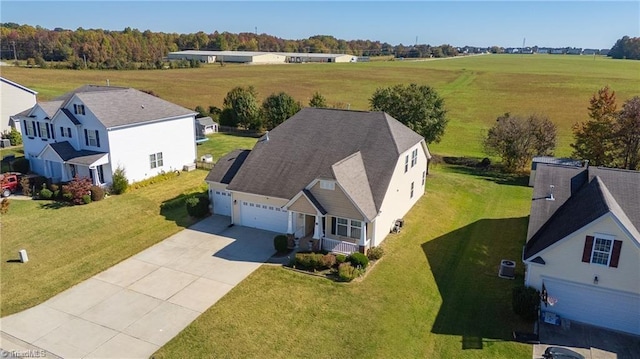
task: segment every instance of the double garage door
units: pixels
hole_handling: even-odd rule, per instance
[[[557,299],[557,303],[550,307],[542,308],[569,319],[629,333],[640,335],[640,296],[627,293],[609,290],[592,286],[581,285],[556,279],[545,279],[544,282],[549,296]]]
[[[276,206],[250,202],[242,201],[240,211],[240,225],[250,227],[267,230],[280,233],[286,233],[288,225],[288,216],[287,211]]]

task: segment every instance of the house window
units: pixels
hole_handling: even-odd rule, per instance
[[[410,192],[410,198],[413,198],[414,190],[414,182],[411,183]]]
[[[83,105],[74,104],[74,113],[77,115],[85,115],[85,106]]]
[[[24,121],[26,126],[26,135],[30,137],[34,137],[35,135],[34,122],[32,121]]]
[[[150,166],[153,170],[153,168],[162,167],[163,165],[163,156],[162,152],[160,152],[158,153],[152,154],[148,157],[150,157]]]
[[[417,164],[417,160],[418,150],[416,149],[415,148],[412,152],[411,167],[413,167]]]
[[[320,187],[321,189],[330,190],[334,190],[335,188],[335,183],[332,181],[321,180],[320,183]]]
[[[40,137],[45,138],[50,138],[49,129],[48,124],[45,122],[40,122],[39,125],[39,129]]]
[[[405,160],[404,172],[406,173],[408,171],[409,157],[410,156],[406,155]]]
[[[85,129],[84,131],[85,135],[85,145],[88,146],[100,147],[100,141],[99,134],[97,130],[89,130]]]
[[[423,171],[422,174],[422,186],[426,185],[425,184],[426,178],[426,171]]]
[[[356,239],[360,239],[362,232],[362,222],[360,221],[341,218],[334,217],[332,221],[333,222],[332,233],[333,234],[344,237],[348,237]]]
[[[611,255],[613,244],[613,240],[609,239],[599,238],[595,237],[591,259],[591,263],[599,264],[608,266]]]

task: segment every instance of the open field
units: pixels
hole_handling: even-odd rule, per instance
[[[551,55],[485,55],[481,56],[423,61],[388,61],[347,64],[234,65],[221,66],[214,64],[195,69],[132,71],[56,70],[3,67],[1,75],[38,91],[40,100],[47,100],[86,83],[105,84],[108,78],[112,86],[126,86],[153,91],[165,99],[190,108],[213,105],[221,107],[224,96],[232,87],[254,85],[261,99],[276,91],[286,91],[305,104],[316,90],[327,96],[329,104],[350,104],[351,109],[368,109],[368,99],[377,87],[414,82],[431,85],[445,98],[451,122],[442,142],[431,146],[432,151],[439,154],[483,157],[481,142],[484,132],[499,115],[508,112],[519,114],[534,112],[548,115],[559,127],[559,155],[570,155],[571,125],[586,118],[589,98],[600,87],[609,84],[617,93],[620,104],[626,99],[639,94],[640,62],[587,56]]]
[[[516,318],[511,310],[511,288],[523,282],[523,269],[518,263],[517,276],[513,281],[497,278],[500,259],[518,259],[525,239],[531,189],[522,185],[527,180],[493,177],[464,168],[444,165],[435,167],[427,183],[427,192],[406,218],[405,227],[400,234],[391,235],[384,243],[385,256],[360,283],[343,284],[289,271],[281,267],[263,266],[236,287],[158,352],[154,358],[180,358],[185,356],[203,358],[302,358],[531,358],[531,346],[511,342],[511,329],[532,330]]]

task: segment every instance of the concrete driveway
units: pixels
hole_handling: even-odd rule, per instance
[[[256,269],[274,253],[273,242],[274,233],[243,227],[228,227],[230,217],[212,216],[180,232],[37,306],[16,314],[0,319],[1,338],[0,347],[6,351],[20,353],[26,350],[46,349],[48,357],[79,358],[147,358],[172,338]]]
[[[563,347],[582,355],[587,359],[640,359],[640,337],[623,333],[610,331],[602,328],[574,322],[572,322],[567,326],[559,326],[543,323],[540,324],[539,337],[541,344],[534,345],[533,350],[533,359],[540,359],[546,348],[550,346]]]

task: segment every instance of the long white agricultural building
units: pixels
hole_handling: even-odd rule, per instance
[[[187,50],[186,51],[172,52],[168,54],[167,59],[172,60],[197,60],[206,63],[223,62],[232,63],[252,63],[267,64],[290,63],[321,62],[333,63],[334,62],[357,62],[357,56],[344,54],[306,53],[263,52],[245,51],[213,51]]]

